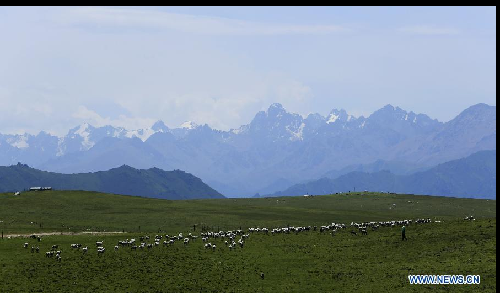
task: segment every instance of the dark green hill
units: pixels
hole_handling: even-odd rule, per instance
[[[223,198],[224,196],[204,183],[198,178],[190,174],[180,170],[166,171],[156,168],[144,169],[137,169],[124,165],[118,168],[92,173],[64,174],[42,171],[27,166],[23,164],[19,164],[7,167],[0,167],[0,192],[7,192],[28,190],[30,187],[41,186],[43,187],[48,186],[58,190],[82,190],[157,198],[168,199],[188,199],[211,198]]]
[[[383,171],[372,173],[352,172],[335,179],[324,178],[303,184],[297,184],[283,191],[274,194],[274,196],[290,196],[307,194],[327,194],[341,192],[369,190],[368,191],[422,194],[427,195],[438,195],[458,197],[481,198],[496,199],[496,150],[490,151],[480,151],[465,158],[451,161],[444,163],[425,171],[407,175],[396,175],[387,171]]]

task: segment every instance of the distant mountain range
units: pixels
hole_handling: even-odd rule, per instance
[[[319,114],[311,114],[306,117],[288,112],[279,104],[272,104],[267,110],[258,112],[250,123],[229,131],[222,131],[188,122],[173,130],[159,120],[150,129],[132,130],[109,126],[100,127],[84,124],[71,129],[65,137],[58,137],[42,132],[37,135],[0,135],[0,165],[10,165],[22,162],[39,169],[63,173],[90,172],[106,170],[126,164],[136,168],[147,168],[156,167],[166,170],[180,169],[195,175],[211,186],[227,196],[251,196],[256,193],[267,194],[286,189],[290,186],[324,177],[335,178],[355,170],[374,172],[387,169],[396,174],[403,175],[425,170],[444,162],[462,158],[481,150],[496,150],[496,107],[483,104],[477,104],[466,109],[452,120],[445,123],[432,119],[424,114],[418,114],[388,105],[376,111],[368,117],[355,117],[342,110],[333,109],[326,117]]]
[[[166,171],[156,168],[141,170],[124,165],[107,171],[101,171],[93,173],[67,174],[62,174],[37,170],[29,167],[23,164],[19,164],[7,167],[0,167],[0,192],[10,192],[27,190],[31,187],[49,187],[60,190],[82,190],[157,198],[168,199],[190,199],[213,198],[221,198],[225,197],[204,183],[198,178],[188,173],[179,170],[171,171]]]
[[[388,171],[382,171],[370,173],[355,171],[341,176],[335,179],[324,178],[307,183],[295,185],[283,191],[274,193],[268,196],[289,196],[309,194],[328,194],[353,191],[370,191],[420,194],[425,195],[438,195],[460,197],[496,199],[496,151],[481,151],[464,158],[444,163],[422,172],[414,173],[410,175],[396,175]]]

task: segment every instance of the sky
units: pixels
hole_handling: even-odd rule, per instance
[[[86,122],[95,126],[111,125],[133,129],[148,128],[159,119],[172,129],[187,121],[208,125],[215,129],[228,130],[249,123],[258,111],[267,109],[271,103],[281,103],[288,111],[306,116],[311,113],[326,115],[333,109],[345,109],[350,115],[366,117],[387,103],[446,122],[468,107],[478,103],[496,105],[496,7],[50,7],[0,7],[0,134],[37,133],[42,130],[55,135],[65,135],[69,129]]]

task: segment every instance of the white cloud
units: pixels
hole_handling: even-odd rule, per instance
[[[72,25],[92,25],[128,28],[158,29],[175,30],[186,32],[213,35],[272,35],[295,34],[324,34],[348,31],[348,29],[339,25],[307,25],[285,24],[262,23],[225,18],[183,14],[132,8],[125,9],[121,8],[89,7],[76,7],[78,8],[63,9],[57,19],[61,24]]]
[[[129,117],[124,115],[119,115],[117,119],[112,119],[108,117],[103,117],[100,115],[84,106],[79,105],[77,109],[71,116],[76,119],[80,123],[88,123],[96,127],[101,127],[107,125],[111,125],[117,127],[123,127],[128,130],[134,130],[147,128],[151,127],[156,120],[151,118]]]
[[[428,35],[456,35],[460,33],[460,31],[454,28],[446,27],[441,27],[430,25],[416,25],[412,26],[407,26],[399,28],[398,31],[405,33],[413,34]]]

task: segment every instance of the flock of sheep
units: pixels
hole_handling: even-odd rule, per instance
[[[256,234],[269,235],[298,233],[312,231],[319,231],[319,233],[329,232],[333,236],[340,230],[345,230],[348,226],[342,223],[332,223],[328,225],[319,226],[293,226],[281,227],[270,229],[266,228],[254,227],[248,228],[246,232],[240,229],[232,231],[203,232],[198,235],[180,233],[176,235],[155,235],[154,237],[146,236],[142,236],[137,239],[133,238],[118,241],[114,247],[114,251],[128,247],[131,251],[140,250],[150,250],[156,247],[168,247],[177,243],[181,243],[186,246],[200,238],[203,246],[205,250],[216,251],[218,247],[228,249],[231,251],[238,248],[243,249],[247,240],[251,234]],[[412,224],[431,223],[431,218],[425,219],[383,221],[377,222],[360,222],[362,223],[351,222],[350,226],[352,235],[367,235],[370,228],[375,231],[382,227],[408,226]],[[61,261],[61,251],[58,244],[53,244],[51,250],[44,253],[47,258],[55,257],[56,261]],[[78,243],[70,244],[70,249],[80,250],[84,256],[89,252],[89,247]],[[97,255],[105,255],[106,249],[103,245],[104,241],[98,241],[95,243]],[[39,246],[31,246],[31,253],[39,253]],[[29,237],[36,239],[39,243],[42,237],[33,235]],[[23,246],[26,250],[30,245],[27,241]],[[464,219],[471,220],[475,219],[471,216]]]

